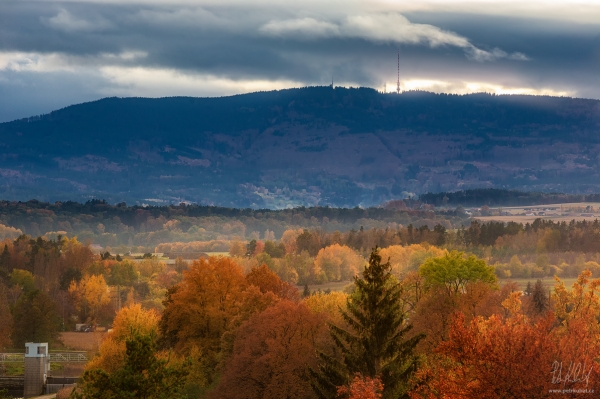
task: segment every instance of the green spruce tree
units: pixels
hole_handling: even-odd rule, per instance
[[[347,303],[347,311],[342,311],[342,315],[348,326],[348,331],[335,325],[330,326],[331,335],[339,351],[341,356],[330,356],[320,351],[321,364],[317,370],[311,370],[313,388],[319,398],[336,398],[337,387],[348,384],[357,372],[369,378],[379,377],[384,385],[383,399],[406,398],[410,379],[417,367],[417,358],[412,352],[424,335],[417,335],[411,338],[406,337],[412,326],[407,321],[401,305],[402,288],[392,275],[390,262],[382,263],[377,247],[370,255],[369,264],[362,273],[362,277],[355,277],[356,290]]]
[[[304,286],[303,295],[302,293],[303,298],[305,298],[311,296],[311,292],[308,286],[308,284],[305,284]]]
[[[541,314],[548,309],[548,298],[545,291],[542,281],[538,279],[535,284],[533,288],[532,295],[531,294],[534,309],[537,314]]]

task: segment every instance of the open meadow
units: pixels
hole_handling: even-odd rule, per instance
[[[512,282],[516,282],[518,285],[520,290],[524,291],[527,287],[527,283],[530,282],[532,286],[535,284],[538,279],[534,278],[519,278],[517,279],[499,279],[498,283],[501,286],[507,283]],[[545,277],[540,279],[545,289],[549,290],[549,292],[553,292],[556,282],[553,277]],[[567,288],[570,290],[573,284],[576,280],[576,278],[561,278]]]
[[[59,343],[62,343],[65,350],[94,352],[97,351],[106,333],[104,332],[80,332],[68,331],[66,332],[61,332],[59,336]]]
[[[308,287],[311,293],[319,292],[346,292],[347,290],[353,283],[352,281],[343,281],[341,282],[332,282],[319,285],[309,285]],[[537,282],[538,278],[516,278],[514,279],[499,279],[497,283],[501,286],[511,282],[516,282],[518,285],[520,290],[524,291],[527,287],[527,283],[530,282],[532,286]],[[543,287],[551,292],[553,291],[556,283],[555,279],[551,277],[545,277],[540,279],[542,282]],[[576,278],[561,278],[561,279],[569,291],[576,280]],[[304,288],[303,286],[297,286],[298,290],[302,292]]]
[[[353,281],[341,281],[339,282],[330,282],[323,284],[319,284],[307,285],[311,293],[318,292],[343,292],[353,284]],[[297,286],[298,290],[302,293],[304,289],[304,286]]]
[[[580,221],[584,220],[591,221],[596,220],[600,215],[600,203],[596,202],[585,202],[583,203],[572,203],[510,207],[498,207],[490,208],[488,212],[492,214],[488,216],[483,216],[483,211],[481,216],[474,216],[474,218],[484,222],[491,221],[525,223],[531,223],[537,219],[550,220],[557,222],[569,222],[573,220]]]

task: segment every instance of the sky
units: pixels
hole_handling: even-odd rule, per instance
[[[396,90],[399,51],[401,89],[457,93],[487,92],[600,98],[600,0],[491,0],[467,1],[445,0],[402,1],[310,0],[297,1],[283,0],[98,0],[56,1],[0,0],[0,122],[46,113],[72,104],[109,97],[223,96],[249,92],[318,85],[361,86],[390,91]]]

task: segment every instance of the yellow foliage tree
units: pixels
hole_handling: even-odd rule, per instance
[[[598,277],[600,276],[600,264],[596,263],[598,262],[591,261],[587,261],[589,262],[585,262],[584,267],[591,272],[593,276]]]
[[[445,249],[441,249],[433,246],[426,246],[419,244],[415,244],[404,247],[400,245],[395,245],[379,250],[383,261],[389,260],[392,266],[392,272],[397,275],[403,274],[408,271],[415,270],[426,260],[431,258],[444,256],[447,252]]]
[[[230,243],[229,248],[229,255],[235,257],[244,257],[247,251],[246,245],[242,242],[238,240],[235,240]]]
[[[341,323],[342,319],[340,309],[345,309],[347,301],[347,294],[340,292],[323,293],[319,292],[304,299],[303,301],[309,310],[314,313],[327,313],[334,323]]]
[[[76,305],[79,310],[83,310],[83,313],[94,321],[101,307],[110,303],[110,292],[103,275],[90,275],[85,277],[78,283],[73,280],[69,288],[69,292],[74,298]]]
[[[133,331],[145,335],[156,334],[158,329],[158,322],[160,318],[157,312],[153,310],[144,310],[139,303],[122,308],[117,314],[114,321],[112,330],[107,335],[100,346],[98,355],[87,364],[86,370],[101,369],[108,373],[110,373],[122,367],[125,358],[126,350],[126,341]]]
[[[600,317],[600,278],[596,279],[592,279],[592,273],[588,270],[584,270],[573,285],[571,290],[567,289],[563,281],[556,277],[555,291],[552,296],[553,300],[555,313],[562,321],[562,325],[566,327],[574,320],[594,320]],[[597,328],[599,334],[600,332],[600,325],[596,322],[593,323]]]
[[[137,264],[137,269],[141,276],[148,279],[154,276],[159,274],[164,271],[165,267],[164,263],[158,260],[154,259],[145,259]]]
[[[346,246],[342,246],[338,244],[333,245],[323,248],[319,251],[315,260],[315,274],[324,273],[327,281],[338,281],[351,280],[359,271],[360,267],[364,265],[365,261],[353,250]]]

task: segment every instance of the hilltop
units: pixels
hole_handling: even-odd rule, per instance
[[[600,192],[598,166],[600,150],[600,100],[531,96],[451,95],[416,92],[385,94],[366,88],[312,87],[215,98],[109,98],[72,106],[44,115],[0,124],[1,146],[0,184],[4,199],[77,200],[104,198],[112,203],[159,204],[188,201],[207,205],[280,208],[288,206],[369,206],[406,195],[489,187],[572,193]]]

